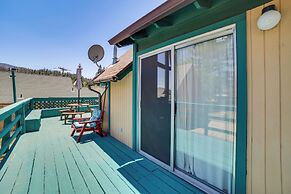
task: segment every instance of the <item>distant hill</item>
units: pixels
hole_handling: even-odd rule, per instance
[[[10,68],[17,68],[17,73],[22,73],[36,75],[57,76],[55,77],[70,77],[72,81],[72,85],[76,80],[76,74],[71,73],[67,72],[63,73],[61,71],[46,69],[32,69],[23,67],[19,67],[4,63],[0,63],[0,72],[5,72],[9,71]],[[85,87],[87,87],[90,81],[90,79],[82,77],[83,85]]]
[[[24,98],[41,97],[77,97],[78,95],[77,89],[72,85],[72,81],[70,77],[69,77],[42,75],[23,73],[16,73],[16,94],[18,99]],[[13,95],[12,82],[10,76],[10,72],[0,71],[0,103],[11,103],[13,100]],[[91,91],[86,87],[81,88],[81,96],[86,97],[97,96],[97,94]]]
[[[4,63],[0,63],[0,69],[2,69],[7,70],[11,68],[15,68],[15,66],[8,64]]]

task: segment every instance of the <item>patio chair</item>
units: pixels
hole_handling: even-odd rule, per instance
[[[97,109],[94,109],[93,112],[92,117],[88,118],[74,118],[71,127],[73,130],[71,134],[71,137],[73,137],[75,133],[80,133],[78,139],[77,137],[77,142],[80,142],[84,132],[92,131],[95,132],[101,136],[105,136],[108,134],[102,130],[102,123],[104,115],[104,111],[101,111]]]

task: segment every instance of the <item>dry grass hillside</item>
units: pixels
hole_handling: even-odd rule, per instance
[[[74,88],[72,92],[72,83],[71,78],[67,77],[48,76],[42,75],[37,75],[20,73],[16,73],[16,79],[17,97],[18,99],[22,93],[23,98],[38,97],[77,97],[77,90]],[[12,83],[9,72],[0,72],[0,103],[7,103],[12,102],[13,98],[12,87]],[[96,93],[92,92],[87,88],[82,88],[81,92],[81,96],[87,97],[91,97],[96,96]]]

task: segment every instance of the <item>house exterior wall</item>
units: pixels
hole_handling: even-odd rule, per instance
[[[102,99],[102,103],[103,103],[105,102],[106,103],[101,105],[104,106],[104,111],[103,122],[102,126],[104,131],[108,132],[109,130],[108,131],[109,125],[109,106],[108,106],[109,104],[108,99],[109,101],[108,95],[109,97],[109,88],[106,93],[106,97],[104,102],[104,97]],[[101,95],[103,93],[105,88],[103,87],[97,87],[97,89],[100,93],[101,91]]]
[[[261,6],[247,12],[247,33],[248,67],[248,117],[247,168],[247,193],[251,194],[266,193],[291,193],[291,112],[291,46],[291,0],[275,0],[270,3],[275,4],[282,15],[282,19],[279,26],[269,31],[262,32],[257,28],[256,23],[258,18],[261,14],[262,8],[268,4]]]
[[[291,193],[291,184],[289,183],[291,179],[291,90],[290,88],[291,82],[291,0],[274,0],[270,4],[275,4],[282,14],[282,19],[279,26],[269,31],[263,32],[257,29],[257,20],[261,13],[262,9],[270,3],[258,7],[247,12],[247,25],[246,29],[247,35],[247,75],[248,105],[247,150],[247,193],[253,194],[262,193]],[[178,36],[174,38],[158,44],[154,43],[147,43],[151,46],[145,45],[141,41],[136,43],[135,47],[141,49],[135,55],[133,70],[135,73],[134,79],[137,79],[138,64],[137,57],[141,54],[166,46],[180,40]],[[138,101],[134,98],[135,105]],[[200,33],[201,29],[196,31]],[[137,94],[137,88],[134,92]]]
[[[135,51],[134,60],[133,70],[134,74],[134,83],[139,83],[135,80],[138,80],[139,65],[139,57],[145,54],[167,46],[170,46],[177,43],[197,36],[215,30],[234,24],[236,24],[236,36],[237,40],[236,49],[236,56],[238,61],[237,65],[238,65],[237,71],[239,72],[238,91],[237,106],[238,104],[237,115],[237,121],[236,144],[236,158],[235,165],[240,167],[235,169],[235,178],[236,182],[235,193],[246,193],[246,156],[247,128],[247,81],[246,68],[247,60],[246,54],[247,50],[246,45],[246,14],[242,12],[242,14],[231,17],[216,23],[180,36],[174,38],[153,46],[149,48],[141,50]],[[140,118],[136,116],[139,111],[138,100],[138,93],[139,87],[138,85],[132,89],[134,89],[135,98],[133,98],[135,106],[134,109],[136,117],[134,123],[137,135],[135,136],[139,137],[140,135],[139,127]],[[140,49],[140,45],[136,44],[134,48]],[[137,150],[140,143],[137,137]]]
[[[107,94],[106,97],[104,108],[105,112],[104,111],[103,126],[103,130],[107,132],[109,131],[109,108],[108,104],[109,106],[108,99],[109,99]]]
[[[121,80],[117,82],[111,82],[110,93],[110,132],[113,137],[132,148],[132,72],[130,72]]]

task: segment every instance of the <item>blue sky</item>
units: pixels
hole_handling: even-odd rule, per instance
[[[163,0],[65,0],[0,0],[0,62],[9,64],[37,69],[45,68],[52,69],[59,66],[65,67],[75,72],[78,63],[81,63],[83,67],[83,75],[87,77],[93,77],[97,69],[95,65],[87,58],[87,49],[93,44],[99,44],[103,46],[105,50],[105,57],[101,62],[102,66],[106,66],[112,62],[112,46],[109,45],[108,40],[129,25],[165,1]],[[129,48],[118,49],[119,55],[125,52]]]

